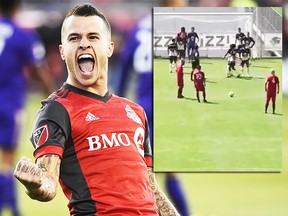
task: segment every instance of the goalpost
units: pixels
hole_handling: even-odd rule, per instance
[[[248,31],[256,42],[256,43],[252,50],[252,57],[256,58],[263,57],[263,51],[264,49],[263,44],[265,39],[263,35],[257,27],[258,19],[259,19],[256,13],[257,10],[252,10],[248,8],[214,8],[214,9],[189,7],[184,9],[171,8],[169,9],[161,7],[155,7],[153,13],[153,20],[154,56],[163,57],[168,57],[167,46],[176,35],[180,31],[181,27],[185,27],[187,33],[191,32],[191,27],[194,27],[200,39],[198,43],[200,55],[203,57],[221,57],[226,53],[229,48],[230,44],[235,43],[235,37],[239,27],[246,36]]]

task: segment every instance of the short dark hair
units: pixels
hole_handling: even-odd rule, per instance
[[[21,2],[21,0],[0,0],[0,10],[3,15],[11,15],[9,14],[13,12],[13,10],[14,10],[18,7],[20,6]]]
[[[86,4],[81,4],[76,6],[69,11],[68,12],[66,15],[64,20],[71,16],[82,16],[86,17],[91,16],[97,16],[101,18],[104,22],[110,34],[111,32],[111,27],[109,22],[106,17],[105,17],[103,13],[102,13],[98,10],[92,5],[88,3],[84,3]]]

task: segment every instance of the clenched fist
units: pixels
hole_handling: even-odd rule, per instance
[[[31,190],[39,188],[42,184],[42,175],[43,171],[35,164],[28,158],[23,156],[19,161],[16,166],[14,173],[14,176],[29,190]]]
[[[14,176],[25,186],[27,190],[26,192],[30,198],[44,202],[52,200],[56,195],[57,188],[57,184],[59,177],[59,173],[61,160],[58,155],[47,154],[42,156],[38,158],[35,165],[31,160],[26,157],[22,157],[16,166],[14,173]]]

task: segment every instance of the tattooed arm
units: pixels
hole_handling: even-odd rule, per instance
[[[26,187],[26,192],[31,199],[33,199],[44,202],[52,200],[56,195],[57,188],[57,184],[59,177],[60,165],[61,161],[58,155],[54,155],[48,154],[38,158],[35,165],[29,158],[22,157],[18,163],[14,172],[14,176]]]
[[[150,183],[153,193],[154,191],[156,202],[156,204],[158,208],[158,210],[161,216],[180,216],[180,215],[177,211],[173,205],[166,196],[161,190],[158,185],[155,178],[155,174],[153,173],[152,168],[148,168],[148,171]]]

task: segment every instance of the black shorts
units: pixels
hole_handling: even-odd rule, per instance
[[[199,60],[193,60],[192,63],[192,69],[194,69],[200,64]]]
[[[240,64],[242,68],[243,66],[244,68],[245,63],[247,68],[248,66],[249,68],[249,59],[245,60],[242,60]]]
[[[185,59],[186,55],[185,54],[185,50],[178,50],[180,60],[181,59]]]
[[[169,56],[169,62],[172,63],[174,62],[175,64],[177,61],[177,56]]]

